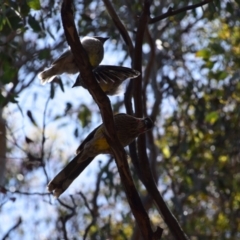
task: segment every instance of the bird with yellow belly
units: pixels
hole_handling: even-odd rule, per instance
[[[111,154],[111,148],[108,143],[105,136],[105,132],[103,124],[102,124],[94,129],[85,139],[78,148],[76,152],[77,154],[75,158],[67,164],[67,166],[55,176],[53,180],[48,184],[48,190],[53,193],[58,198],[69,186],[80,174],[92,161],[97,155],[102,154]],[[114,116],[114,122],[117,135],[119,140],[123,147],[129,145],[135,138],[149,130],[153,127],[153,123],[150,118],[137,118],[130,115],[125,114],[121,113]]]

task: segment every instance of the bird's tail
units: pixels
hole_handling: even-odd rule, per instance
[[[43,71],[38,74],[38,78],[41,80],[41,84],[43,84],[43,85],[47,83],[47,82],[51,82],[57,74],[57,68],[56,70],[54,66],[51,67]]]
[[[80,174],[91,162],[94,158],[95,157],[87,158],[87,159],[83,161],[79,161],[81,157],[81,153],[79,153],[72,161],[68,163],[66,167],[56,175],[52,181],[48,184],[48,191],[53,192],[54,196],[58,198],[70,185]]]

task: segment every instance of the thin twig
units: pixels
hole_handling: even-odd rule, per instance
[[[76,213],[76,210],[77,206],[73,198],[71,197],[73,196],[70,196],[73,204],[73,206],[70,206],[66,204],[62,201],[59,198],[58,201],[63,207],[67,208],[67,209],[71,212],[65,215],[63,215],[60,217],[60,221],[62,224],[62,228],[60,229],[64,232],[63,233],[64,240],[68,240],[69,239],[66,226],[68,220],[72,218]]]
[[[112,161],[112,159],[111,158],[108,162],[101,170],[98,174],[96,181],[96,185],[95,189],[91,202],[93,206],[92,209],[90,206],[87,199],[86,199],[85,195],[81,192],[79,193],[83,199],[85,204],[85,205],[89,211],[92,217],[92,221],[89,223],[85,229],[84,236],[83,235],[83,240],[87,239],[87,237],[88,233],[92,226],[96,223],[96,219],[98,215],[98,207],[99,209],[97,202],[97,198],[99,195],[101,181],[102,179],[102,175],[103,175],[105,171],[109,166]]]
[[[37,195],[41,196],[50,195],[50,193],[46,192],[45,193],[43,192],[44,193],[38,192],[26,192],[18,190],[12,191],[3,186],[0,186],[0,190],[6,192],[8,192],[14,194],[19,194],[31,196],[32,195]]]
[[[16,223],[16,224],[13,225],[3,237],[2,240],[7,240],[8,239],[10,234],[11,234],[11,232],[18,228],[22,222],[22,220],[20,216],[18,220]]]
[[[46,114],[49,102],[50,102],[51,97],[49,96],[45,104],[45,106],[43,116],[42,138],[41,147],[41,156],[40,158],[42,162],[42,164],[41,164],[45,175],[46,177],[46,181],[48,184],[49,180],[48,176],[44,162],[44,158],[45,152],[44,146],[46,138],[45,135],[46,126],[46,122],[47,114]]]
[[[148,24],[152,24],[169,17],[172,16],[176,15],[183,12],[194,9],[201,6],[205,5],[213,1],[214,0],[205,0],[205,1],[195,4],[191,5],[175,10],[174,10],[171,8],[169,8],[167,12],[161,15],[154,18],[151,18],[148,23]]]
[[[104,3],[108,12],[112,19],[115,25],[119,31],[125,42],[128,47],[131,58],[133,57],[134,49],[132,41],[127,31],[117,14],[110,1],[108,0],[103,0]]]

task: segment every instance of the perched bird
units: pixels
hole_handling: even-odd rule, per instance
[[[120,66],[104,65],[100,65],[93,69],[93,73],[95,78],[103,91],[107,94],[110,95],[114,95],[118,93],[119,92],[119,88],[123,81],[130,78],[135,78],[139,76],[141,74],[138,71],[130,68]],[[73,87],[80,86],[86,88],[86,86],[83,79],[82,78],[80,72],[79,74],[73,86]]]
[[[45,84],[47,82],[51,82],[54,78],[56,75],[60,75],[64,73],[73,74],[80,72],[75,62],[74,57],[70,49],[66,51],[60,56],[60,57],[51,64],[50,68],[47,69],[42,72],[39,73],[38,76],[40,79],[42,84]],[[94,68],[98,66],[102,60],[104,55],[104,47],[103,49],[104,42],[109,38],[99,37],[89,37],[87,36],[83,38],[81,42],[83,47],[87,53],[88,55],[91,66]]]
[[[58,198],[69,186],[80,174],[91,162],[97,155],[102,154],[111,154],[111,149],[105,137],[105,133],[104,128],[102,123],[101,125],[94,129],[85,139],[78,148],[76,152],[77,154],[75,158],[71,161],[68,164],[62,171],[60,171],[48,185],[48,190],[53,193]],[[141,134],[149,130],[153,127],[153,121],[149,118],[136,118],[130,115],[121,113],[114,116],[114,121],[117,134],[119,140],[123,147],[128,145],[137,137]]]

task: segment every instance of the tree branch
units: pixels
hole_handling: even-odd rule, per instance
[[[134,69],[138,70],[140,73],[142,73],[142,48],[145,30],[146,30],[147,24],[149,18],[150,12],[150,8],[152,1],[150,0],[145,0],[144,2],[143,11],[139,19],[136,35],[136,43],[135,48],[133,65]],[[134,91],[133,93],[134,97],[135,113],[137,117],[142,117],[143,115],[143,111],[142,90],[142,74],[141,74],[138,77],[133,80],[133,85]]]
[[[72,196],[71,197],[71,201],[72,199],[73,206],[70,206],[66,204],[59,199],[58,200],[58,201],[61,205],[71,211],[69,212],[71,213],[64,214],[63,213],[61,217],[60,215],[59,221],[61,222],[62,226],[61,231],[62,229],[63,235],[64,240],[69,240],[68,234],[67,231],[67,227],[66,227],[68,220],[72,218],[76,213],[76,211],[77,205],[76,205],[74,200]]]
[[[139,176],[145,186],[147,190],[154,200],[159,210],[163,217],[171,232],[177,240],[184,240],[188,239],[187,235],[183,231],[177,220],[171,212],[166,204],[163,199],[160,192],[159,192],[153,177],[148,158],[146,151],[146,135],[140,135],[137,141],[138,158],[133,158],[133,163],[137,170],[137,173],[141,173]],[[142,13],[139,19],[136,37],[136,43],[134,59],[134,63],[133,67],[137,70],[141,72],[142,64],[142,47],[144,35],[147,25],[150,13],[151,0],[145,0]],[[134,82],[134,101],[136,113],[136,116],[141,117],[143,114],[143,110],[142,89],[142,74],[137,79],[133,80]]]
[[[167,12],[161,15],[154,18],[151,18],[148,23],[148,24],[152,24],[169,17],[172,16],[179,14],[179,13],[194,9],[198,7],[202,6],[209,3],[213,1],[214,0],[206,0],[197,4],[190,5],[176,10],[174,10],[170,7]]]
[[[146,103],[144,104],[143,105],[143,113],[146,117],[147,113],[147,108],[146,104],[147,100],[146,91],[147,85],[148,85],[150,80],[151,70],[154,69],[155,55],[156,55],[155,52],[156,48],[155,47],[155,43],[148,28],[146,28],[146,36],[149,46],[150,46],[150,50],[148,62],[146,66],[145,73],[144,71],[143,86],[142,93],[143,99],[143,103]]]
[[[132,41],[126,29],[121,21],[118,16],[109,0],[103,0],[104,3],[106,7],[108,12],[112,19],[115,25],[119,31],[125,42],[128,47],[130,56],[133,57],[134,49]]]
[[[20,216],[18,220],[16,223],[16,224],[13,225],[3,237],[2,240],[6,240],[9,239],[9,234],[10,236],[11,232],[18,228],[22,222],[22,220]]]
[[[82,46],[80,42],[74,22],[73,16],[73,12],[71,8],[72,4],[72,0],[64,0],[62,4],[61,14],[63,26],[67,41],[71,48],[73,54],[82,76],[89,91],[95,101],[100,109],[106,133],[106,137],[109,144],[113,153],[118,169],[127,197],[131,210],[143,235],[144,239],[159,239],[159,232],[162,232],[159,227],[154,234],[151,228],[150,220],[144,208],[140,198],[137,192],[132,179],[128,165],[125,152],[118,139],[115,130],[113,118],[112,111],[109,99],[104,93],[99,86],[94,78],[90,64],[87,55]]]

